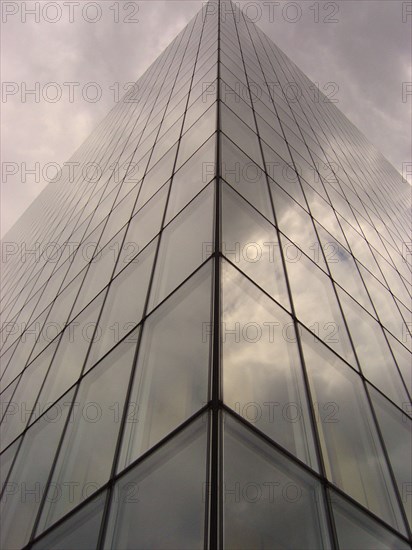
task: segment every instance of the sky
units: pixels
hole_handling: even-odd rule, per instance
[[[55,173],[53,166],[64,164],[123,94],[127,84],[136,81],[203,5],[200,0],[92,1],[56,1],[5,1],[1,2],[2,16],[2,121],[1,236],[7,232]],[[405,164],[411,161],[411,131],[410,126],[412,98],[411,52],[412,2],[393,0],[284,1],[240,0],[238,4],[325,94],[332,94],[338,108],[349,118],[404,176]]]

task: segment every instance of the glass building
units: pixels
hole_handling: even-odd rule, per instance
[[[229,0],[207,3],[94,131],[6,236],[3,243],[1,423],[2,529],[2,549],[64,550],[303,549],[407,549],[411,540],[411,279],[410,186],[342,113],[326,98],[276,45]]]

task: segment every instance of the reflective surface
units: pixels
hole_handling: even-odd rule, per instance
[[[0,349],[3,516],[2,548],[60,548],[191,548],[405,548],[412,541],[410,529],[411,320],[410,189],[391,165],[320,91],[316,87],[272,41],[231,0],[210,1],[181,31],[73,155],[74,177],[67,170],[37,198],[4,240],[7,252],[2,267]],[[92,164],[96,174],[83,172]]]

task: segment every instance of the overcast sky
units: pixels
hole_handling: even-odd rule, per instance
[[[2,212],[1,235],[11,227],[45,185],[45,179],[32,174],[24,175],[24,168],[33,169],[37,163],[39,169],[52,162],[62,165],[114,105],[116,94],[127,82],[135,82],[205,2],[196,0],[128,1],[101,0],[97,2],[79,2],[37,2],[40,10],[36,16],[24,12],[34,8],[35,2],[2,1],[2,178],[1,182]],[[238,2],[246,12],[305,73],[323,89],[331,82],[336,92],[337,105],[380,150],[401,173],[403,164],[411,160],[411,137],[410,128],[412,95],[402,96],[411,81],[411,35],[412,3],[394,0],[292,1],[243,1]],[[26,93],[37,86],[39,97]],[[71,97],[68,82],[76,83]],[[56,90],[61,91],[61,99],[54,101]],[[97,89],[102,97],[93,103]],[[11,170],[18,172],[13,177],[4,173]]]

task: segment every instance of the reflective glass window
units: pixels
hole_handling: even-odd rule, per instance
[[[166,224],[186,206],[190,200],[194,197],[214,178],[216,170],[216,165],[215,161],[216,155],[216,135],[214,134],[173,176],[172,185],[165,222]]]
[[[357,355],[363,374],[375,385],[396,403],[401,407],[403,403],[407,400],[407,396],[390,350],[385,338],[382,328],[377,321],[364,310],[347,294],[339,289],[339,295]]]
[[[54,529],[32,546],[32,550],[67,550],[71,549],[82,550],[95,550],[98,540],[100,525],[101,522],[106,494],[101,493],[84,507]]]
[[[98,365],[82,379],[68,426],[55,468],[40,522],[40,532],[51,525],[106,482],[110,474],[121,419],[136,345],[136,336],[119,345]],[[55,491],[72,485],[72,491],[66,491],[55,499]]]
[[[221,106],[221,130],[246,153],[254,162],[260,166],[263,166],[258,138],[255,132],[252,131],[245,123],[223,104]]]
[[[13,466],[2,498],[0,507],[2,515],[2,527],[0,538],[2,548],[13,549],[21,548],[28,542],[36,517],[44,490],[64,425],[70,406],[73,393],[69,393],[64,396],[48,414],[43,416],[26,433],[16,461]]]
[[[207,401],[207,392],[210,338],[211,279],[211,265],[210,261],[145,321],[130,405],[137,411],[137,422],[128,422],[125,429],[121,462],[121,467],[127,465],[166,435],[197,410]]]
[[[331,498],[337,535],[339,543],[339,547],[345,550],[378,550],[407,550],[410,546],[378,522],[336,494],[331,492]]]
[[[302,329],[303,352],[313,396],[315,411],[318,416],[318,428],[327,475],[334,483],[356,500],[397,529],[404,530],[400,512],[383,453],[380,445],[363,385],[359,375],[345,364],[334,354],[313,337],[310,332]]]
[[[156,550],[167,549],[192,550],[204,548],[206,460],[207,439],[206,434],[207,424],[203,418],[193,423],[120,479],[115,489],[104,548],[115,550]]]
[[[161,241],[155,271],[149,306],[149,310],[157,305],[198,267],[202,264],[213,251],[213,217],[214,187],[212,183],[198,195],[165,229],[161,236]]]
[[[179,169],[195,152],[216,130],[216,103],[214,103],[195,123],[192,127],[185,132],[181,139],[180,144],[176,168]]]
[[[295,307],[297,316],[304,324],[333,349],[352,364],[355,362],[352,349],[346,329],[334,291],[329,277],[295,247],[291,246],[286,239],[282,239],[284,243],[285,258]]]
[[[72,323],[67,326],[60,339],[57,350],[45,380],[39,396],[38,406],[40,411],[44,410],[53,403],[76,382],[81,373],[89,346],[92,340],[103,301],[103,295],[101,294],[88,305],[78,317],[74,319]]]
[[[372,401],[380,428],[396,480],[403,505],[409,521],[412,526],[412,497],[410,493],[410,485],[412,477],[412,459],[411,455],[412,445],[412,419],[401,410],[397,408],[392,404],[383,396],[373,388],[369,388]],[[405,402],[404,407],[410,413],[412,412],[410,404]]]
[[[246,420],[264,432],[275,441],[306,462],[316,468],[316,461],[299,356],[295,331],[291,317],[275,304],[256,287],[226,262],[223,262],[222,271],[223,298],[222,325],[223,359],[223,383],[224,401]]]
[[[264,171],[257,165],[229,139],[223,134],[221,134],[221,174],[224,180],[228,183],[270,221],[273,221],[273,214],[270,203],[266,177]]]
[[[325,515],[320,486],[317,481],[281,454],[262,441],[239,423],[226,415],[224,419],[224,481],[223,486],[224,496],[224,549],[244,549],[259,548],[263,550],[271,550],[275,548],[285,548],[299,550],[303,548],[317,550],[329,547]]]
[[[89,367],[95,363],[140,322],[143,313],[150,278],[152,271],[154,257],[157,245],[157,238],[131,261],[129,265],[112,280],[98,325],[97,332],[89,354],[87,363]]]
[[[222,189],[222,253],[233,263],[244,272],[269,294],[289,310],[289,304],[283,267],[279,250],[279,244],[275,228],[264,218],[242,199],[238,194],[224,183]]]

